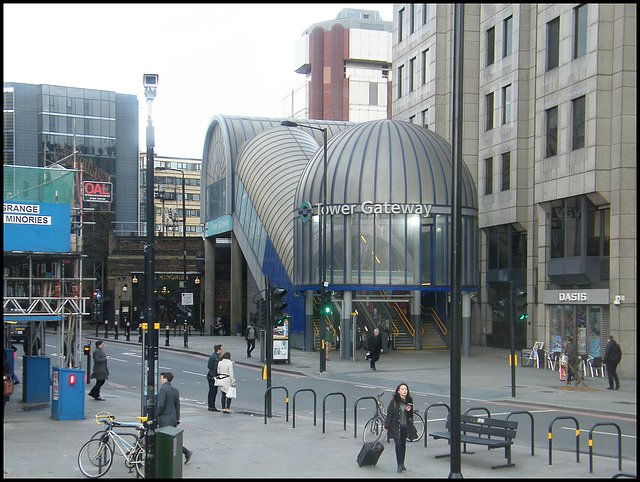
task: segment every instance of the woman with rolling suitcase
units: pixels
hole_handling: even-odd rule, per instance
[[[406,450],[406,442],[408,437],[412,439],[417,438],[417,431],[413,423],[413,400],[409,392],[408,385],[403,383],[397,387],[394,396],[387,409],[387,414],[384,425],[384,431],[389,431],[389,438],[394,439],[396,452],[397,468],[397,472],[400,473],[406,469],[404,462]]]

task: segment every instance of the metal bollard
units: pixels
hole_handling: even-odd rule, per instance
[[[104,337],[107,338],[108,338],[108,320],[105,319],[104,322],[105,328],[105,332]]]
[[[170,334],[169,327],[167,324],[166,329],[166,337],[165,346],[170,346],[169,341]]]
[[[126,337],[126,341],[130,341],[130,323],[128,322],[127,321],[125,331]]]
[[[118,338],[118,320],[114,321],[114,325],[115,337],[116,341]]]

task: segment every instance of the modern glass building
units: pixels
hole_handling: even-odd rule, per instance
[[[357,124],[342,122],[303,120],[298,127],[281,127],[282,119],[214,116],[209,126],[204,147],[202,173],[206,279],[205,298],[216,283],[213,274],[216,263],[213,252],[220,237],[231,241],[231,331],[242,322],[241,299],[254,300],[262,296],[266,283],[286,288],[291,346],[310,350],[318,336],[317,296],[324,278],[333,297],[333,326],[346,341],[352,339],[352,313],[358,310],[356,329],[366,331],[376,327],[388,332],[398,347],[421,349],[429,321],[438,320],[443,337],[447,332],[451,234],[451,146],[440,136],[422,127],[403,122],[380,120]],[[462,177],[463,253],[463,288],[468,296],[479,285],[477,205],[474,181],[465,166]],[[208,325],[217,316],[212,302],[206,306],[205,320]],[[326,171],[322,130],[326,129],[328,139]],[[342,355],[347,357],[348,343],[343,344]],[[324,203],[324,180],[326,176],[327,199]],[[324,254],[321,248],[323,239],[327,239]],[[247,277],[243,279],[243,266],[247,267]]]
[[[72,154],[75,150],[78,155],[108,174],[113,185],[112,198],[112,209],[116,214],[116,233],[138,225],[138,104],[136,96],[108,91],[42,84],[38,85],[10,82],[5,82],[3,94],[4,133],[3,154],[5,164],[24,166],[43,167]]]

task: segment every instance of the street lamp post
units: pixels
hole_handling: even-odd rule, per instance
[[[165,167],[156,167],[155,169],[159,171],[163,171],[165,170],[181,172],[182,178],[182,223],[183,253],[183,292],[186,292],[187,272],[187,261],[186,238],[186,206],[185,201],[186,197],[185,182],[185,174],[183,170]],[[188,335],[187,333],[188,323],[186,315],[186,309],[183,304],[183,310],[185,314],[185,324],[184,347],[188,347]]]
[[[324,155],[323,168],[323,198],[321,211],[322,219],[322,244],[321,248],[322,264],[322,273],[321,302],[328,298],[327,293],[328,284],[326,276],[327,271],[326,266],[326,222],[327,212],[326,208],[327,198],[327,128],[321,128],[308,125],[303,125],[292,121],[284,120],[281,125],[287,127],[298,127],[311,129],[321,131],[323,135],[323,151]],[[324,316],[319,317],[326,322],[321,324],[319,331],[321,339],[320,362],[319,372],[326,372],[326,354],[324,344],[324,332],[328,314],[324,312]]]
[[[155,478],[155,466],[156,444],[155,436],[156,420],[155,400],[156,374],[156,362],[158,354],[157,339],[157,327],[155,319],[154,282],[155,277],[154,256],[155,215],[154,200],[154,130],[152,122],[152,103],[156,95],[158,79],[158,74],[144,74],[143,78],[144,92],[147,101],[148,113],[148,124],[146,130],[147,158],[146,175],[147,193],[147,234],[145,275],[146,279],[146,311],[147,333],[143,359],[147,361],[146,388],[146,413],[149,429],[146,436],[145,445],[146,454],[145,465],[145,478]]]

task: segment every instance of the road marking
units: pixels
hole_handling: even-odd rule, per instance
[[[187,371],[183,371],[183,373],[194,375],[201,376],[205,376],[206,378],[206,374],[199,373]]]

